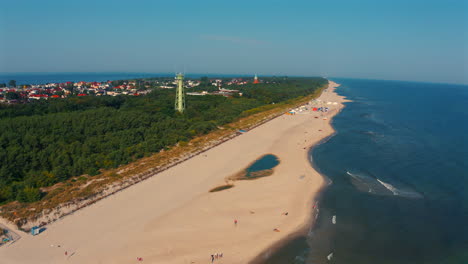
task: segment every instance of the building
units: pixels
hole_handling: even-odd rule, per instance
[[[256,84],[260,83],[259,82],[257,75],[255,73],[254,82],[252,83]]]

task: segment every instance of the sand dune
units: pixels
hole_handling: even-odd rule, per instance
[[[17,242],[9,246],[0,247],[0,259],[3,263],[138,263],[137,257],[143,258],[142,263],[211,263],[211,254],[223,253],[224,257],[214,263],[247,263],[278,241],[282,240],[292,233],[310,224],[315,195],[324,183],[323,178],[311,167],[307,154],[309,147],[332,133],[333,129],[329,124],[330,118],[340,110],[344,99],[334,92],[335,83],[330,82],[329,87],[318,99],[340,103],[327,105],[332,111],[323,114],[329,119],[325,120],[318,113],[312,112],[280,116],[246,133],[123,191],[98,202],[48,226],[48,230],[37,236],[25,235]],[[251,181],[237,181],[232,189],[209,193],[210,189],[224,183],[225,178],[237,172],[259,157],[268,153],[276,154],[281,161],[271,176]],[[275,228],[281,232],[273,232]],[[236,218],[239,224],[234,224]]]

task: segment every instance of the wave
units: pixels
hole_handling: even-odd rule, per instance
[[[374,179],[370,176],[364,174],[352,173],[349,171],[346,172],[346,173],[353,178],[358,181],[362,183],[363,183],[369,187],[369,183],[371,183]]]
[[[354,179],[353,184],[358,190],[372,194],[377,195],[391,195],[403,197],[408,198],[423,198],[423,195],[407,187],[403,184],[397,184],[402,187],[397,188],[392,184],[384,181],[372,175],[368,175],[365,173],[354,173],[347,171],[346,173]]]
[[[368,135],[372,137],[384,137],[384,135],[380,133],[370,130],[365,130],[367,131],[360,131],[361,134]]]
[[[365,134],[370,135],[374,135],[377,133],[373,131],[368,130],[370,131],[364,131],[361,133]]]
[[[356,173],[357,174],[352,173],[349,171],[345,172],[352,177],[356,179],[361,181],[365,178],[368,178],[368,176],[366,176],[360,175]]]
[[[411,190],[406,190],[401,188],[397,188],[394,186],[388,183],[384,182],[379,179],[376,180],[383,185],[383,186],[389,190],[395,195],[396,195],[408,198],[423,198],[423,195],[415,191]]]
[[[347,174],[353,178],[359,181],[363,182],[363,179],[360,178],[363,177],[357,174],[354,174],[348,171],[346,171]]]
[[[379,179],[376,180],[380,183],[387,189],[393,193],[393,195],[397,195],[399,194],[396,188],[392,185],[388,183],[386,183],[384,182]]]
[[[379,190],[378,186],[375,186],[375,180],[370,176],[368,176],[364,174],[352,173],[349,171],[345,172],[355,181],[352,181],[353,185],[359,190],[365,192],[367,192],[373,194],[377,194],[375,190]]]

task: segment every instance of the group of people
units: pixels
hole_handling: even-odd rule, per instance
[[[223,257],[223,253],[215,253],[217,254],[212,254],[211,257],[211,261],[213,264],[214,260],[215,260],[219,259]]]

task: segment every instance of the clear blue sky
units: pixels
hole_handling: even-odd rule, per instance
[[[460,83],[468,84],[468,0],[315,0],[217,1],[176,1],[114,0],[110,1],[88,0],[73,1],[55,0],[0,0],[0,72],[165,72],[184,71],[194,73],[205,73],[291,75],[346,77]]]

